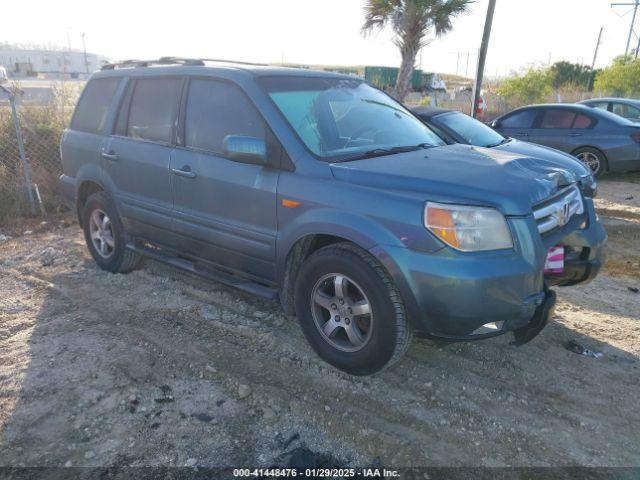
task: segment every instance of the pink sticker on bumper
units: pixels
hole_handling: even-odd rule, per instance
[[[555,246],[548,249],[547,256],[545,263],[544,269],[544,273],[562,273],[564,270],[564,247],[560,246]]]

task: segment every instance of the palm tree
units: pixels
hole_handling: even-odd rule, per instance
[[[466,12],[473,0],[367,0],[365,7],[365,21],[362,28],[362,32],[365,36],[375,29],[381,29],[388,25],[392,27],[394,34],[394,42],[400,49],[402,60],[396,83],[394,94],[398,100],[403,101],[410,88],[416,56],[419,51],[425,44],[425,38],[428,32],[433,30],[438,37],[452,30],[452,18],[462,13]]]

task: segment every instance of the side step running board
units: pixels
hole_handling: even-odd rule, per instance
[[[227,285],[257,296],[272,300],[277,300],[279,295],[277,289],[235,276],[224,271],[210,267],[201,265],[195,262],[172,255],[158,248],[152,247],[148,248],[139,246],[129,241],[127,248],[141,255],[171,266],[220,283]]]

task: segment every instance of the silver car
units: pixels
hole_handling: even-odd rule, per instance
[[[621,98],[595,98],[593,99],[585,100],[579,103],[595,108],[596,108],[608,111],[634,122],[640,122],[640,100]]]

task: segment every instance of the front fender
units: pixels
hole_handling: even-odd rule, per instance
[[[329,235],[339,237],[352,242],[364,249],[368,250],[379,244],[402,247],[403,243],[394,232],[372,218],[331,208],[321,208],[319,209],[310,209],[298,216],[282,223],[285,227],[280,230],[277,247],[278,265],[279,272],[283,274],[287,256],[293,246],[301,239],[309,235]],[[287,216],[286,211],[282,215]]]

